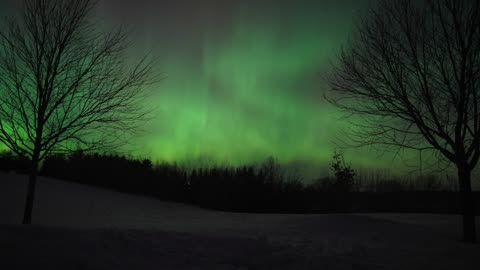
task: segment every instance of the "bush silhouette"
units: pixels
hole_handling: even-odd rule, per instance
[[[335,151],[333,156],[333,160],[331,164],[331,169],[333,170],[335,177],[335,181],[333,184],[334,190],[340,192],[347,192],[358,191],[355,188],[354,178],[356,174],[354,169],[352,169],[350,165],[345,162],[344,158],[342,153]]]

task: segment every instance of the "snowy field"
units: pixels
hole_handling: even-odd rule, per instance
[[[213,269],[299,269],[480,269],[480,245],[464,244],[461,240],[459,216],[404,214],[361,214],[303,215],[227,213],[203,209],[188,205],[168,202],[44,178],[40,178],[37,188],[32,226],[20,226],[26,190],[26,177],[0,173],[0,269]]]

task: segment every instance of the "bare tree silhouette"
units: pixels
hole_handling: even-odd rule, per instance
[[[88,149],[110,148],[123,144],[122,136],[127,132],[133,131],[145,118],[147,112],[140,103],[145,96],[145,86],[153,82],[152,69],[153,64],[146,57],[132,65],[127,62],[126,53],[128,41],[126,32],[120,28],[105,33],[98,30],[91,18],[91,14],[96,5],[95,0],[26,0],[24,4],[23,14],[20,18],[7,20],[0,34],[0,141],[18,155],[32,160],[23,223],[30,225],[34,198],[35,187],[39,164],[45,157],[53,152],[70,151],[75,148]]]
[[[349,48],[342,51],[331,82],[332,93],[326,98],[333,104],[347,112],[363,118],[357,129],[355,141],[361,145],[379,144],[389,146],[421,150],[429,149],[435,151],[440,157],[456,166],[461,194],[461,207],[463,219],[463,231],[464,241],[476,242],[474,206],[471,188],[471,172],[478,162],[480,154],[480,1],[458,0],[431,0],[421,1],[405,0],[393,1],[381,0],[379,4],[370,10],[367,16],[360,24]]]

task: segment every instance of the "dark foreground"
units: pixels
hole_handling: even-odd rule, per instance
[[[231,213],[207,210],[183,204],[171,203],[48,179],[40,179],[33,218],[34,226],[19,226],[23,204],[24,178],[17,176],[9,176],[0,180],[0,225],[0,249],[0,269],[263,269],[471,269],[480,269],[480,245],[466,244],[460,241],[460,225],[458,216],[415,214],[347,214],[317,215],[257,214]]]
[[[253,232],[251,237],[193,233],[170,232],[150,230],[100,229],[72,229],[12,226],[0,226],[0,233],[2,256],[0,263],[0,269],[480,269],[479,246],[466,245],[443,235],[430,232],[426,228],[390,223],[384,223],[359,217],[345,216],[337,216],[324,219],[333,222],[336,227],[329,227],[319,219],[318,232],[310,226],[315,226],[315,219],[311,219],[312,224],[303,224],[305,231],[309,230],[312,235],[281,235],[282,227],[258,237]],[[285,224],[285,226],[301,226],[301,224]]]

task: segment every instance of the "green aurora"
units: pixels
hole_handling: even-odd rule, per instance
[[[136,156],[147,157],[157,161],[203,164],[218,163],[235,165],[259,162],[270,156],[276,157],[282,164],[302,170],[307,177],[325,175],[334,150],[344,137],[343,132],[349,125],[338,110],[325,102],[323,96],[328,90],[325,80],[342,46],[346,44],[356,19],[367,7],[367,1],[249,1],[162,1],[161,5],[153,0],[125,1],[103,0],[97,13],[98,20],[107,26],[122,23],[132,27],[132,57],[138,57],[148,52],[159,59],[158,71],[162,74],[163,80],[152,88],[152,95],[145,106],[154,108],[153,116],[140,133],[131,139],[131,153]],[[384,154],[379,159],[379,152],[366,149],[346,149],[345,158],[358,168],[406,168],[400,160],[394,160],[392,154]],[[409,153],[409,159],[417,161],[416,156]]]
[[[175,44],[175,47],[163,44],[161,36],[156,35],[153,29],[144,39],[144,46],[158,53],[161,63],[161,71],[165,77],[156,90],[151,102],[156,109],[155,119],[145,128],[146,132],[135,142],[138,153],[161,160],[224,163],[236,165],[260,161],[269,156],[275,156],[280,162],[311,170],[313,166],[320,173],[326,173],[334,150],[342,137],[343,129],[349,126],[338,110],[325,102],[323,95],[328,88],[324,81],[342,45],[347,42],[355,17],[362,9],[353,1],[336,4],[318,1],[282,5],[261,4],[236,6],[222,25],[215,18],[219,10],[202,8],[197,12],[209,14],[210,19],[194,21],[196,31],[181,29],[190,34],[187,38],[180,34],[180,40],[187,40],[189,44]],[[345,152],[346,157],[357,167],[393,167],[391,156],[378,161],[378,154],[365,149],[351,150]]]

